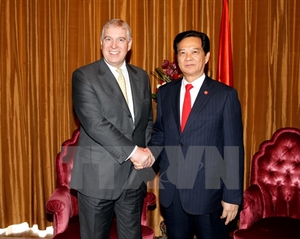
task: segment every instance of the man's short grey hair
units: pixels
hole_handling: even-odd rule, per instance
[[[131,38],[131,30],[129,25],[124,21],[120,19],[112,19],[108,21],[104,24],[104,25],[102,29],[101,39],[103,40],[104,38],[104,33],[107,28],[112,27],[120,27],[126,30],[127,32],[127,37],[128,39],[126,40],[130,40]]]

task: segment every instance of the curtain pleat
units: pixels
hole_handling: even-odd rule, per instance
[[[54,161],[63,141],[71,137],[73,130],[79,126],[73,112],[71,94],[71,74],[77,67],[93,62],[101,57],[100,41],[101,27],[110,18],[121,18],[129,23],[132,29],[133,45],[128,60],[132,63],[145,69],[150,75],[152,88],[154,93],[157,82],[150,72],[160,65],[164,59],[174,61],[173,40],[176,34],[182,31],[193,29],[205,32],[211,38],[211,56],[208,67],[210,76],[216,77],[222,0],[93,0],[0,0],[0,121],[1,151],[0,174],[0,229],[15,223],[28,222],[31,226],[37,223],[41,229],[51,224],[46,220],[45,205],[55,186],[55,178]],[[234,72],[233,76],[234,86],[238,91],[242,108],[244,128],[245,158],[245,187],[249,185],[251,159],[262,141],[269,139],[276,129],[288,126],[300,128],[300,65],[299,40],[300,34],[297,28],[300,24],[300,1],[294,0],[229,0],[229,8]],[[150,224],[154,227],[156,236],[161,234],[159,224],[162,220],[158,201],[157,208],[149,213]],[[158,197],[158,175],[155,180],[149,183],[149,191],[153,191]],[[153,101],[154,115],[156,107]]]

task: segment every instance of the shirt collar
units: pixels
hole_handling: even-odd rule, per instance
[[[104,59],[104,61],[112,72],[116,72],[116,70],[117,68],[111,65]],[[126,64],[125,60],[120,68],[122,71],[123,72],[127,72]]]
[[[193,86],[193,88],[200,89],[203,83],[206,76],[204,73],[203,75],[198,78],[192,82],[191,83],[186,81],[183,76],[182,86],[184,87],[188,84],[192,84]]]

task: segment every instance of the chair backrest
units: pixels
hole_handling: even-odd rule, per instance
[[[72,138],[67,140],[63,142],[61,149],[61,151],[57,154],[56,159],[56,181],[57,187],[60,186],[64,186],[70,189],[71,171],[72,173],[73,164],[77,147],[80,131],[78,127],[73,133]]]
[[[263,142],[260,146],[259,151],[253,156],[251,172],[251,184],[257,184],[263,192],[264,204],[271,204],[265,208],[265,216],[287,216],[300,218],[300,212],[299,208],[300,202],[300,129],[287,127],[278,130],[274,133],[271,139]]]

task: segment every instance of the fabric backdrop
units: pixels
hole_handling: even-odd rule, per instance
[[[1,155],[0,170],[0,229],[14,223],[28,222],[31,226],[37,223],[41,229],[51,224],[46,220],[45,205],[55,186],[54,160],[63,141],[71,137],[73,131],[77,126],[72,107],[71,92],[71,72],[78,67],[96,60],[101,56],[99,38],[102,25],[110,18],[121,18],[129,23],[132,29],[133,45],[130,57],[130,63],[140,66],[150,73],[165,59],[174,60],[172,45],[174,36],[181,31],[193,29],[205,32],[211,38],[211,56],[209,64],[209,73],[214,79],[216,76],[222,0],[0,0],[0,116]],[[270,138],[273,132],[279,128],[287,126],[300,127],[300,72],[299,33],[300,17],[300,0],[229,0],[229,8],[233,57],[233,83],[238,92],[242,106],[244,129],[245,155],[245,187],[249,184],[250,165],[252,156],[257,150],[261,142]],[[159,206],[150,213],[150,224],[155,227],[156,235],[160,235],[159,226],[161,219]],[[157,194],[157,179],[149,184],[149,189]],[[156,85],[156,80],[150,74],[153,93]]]

